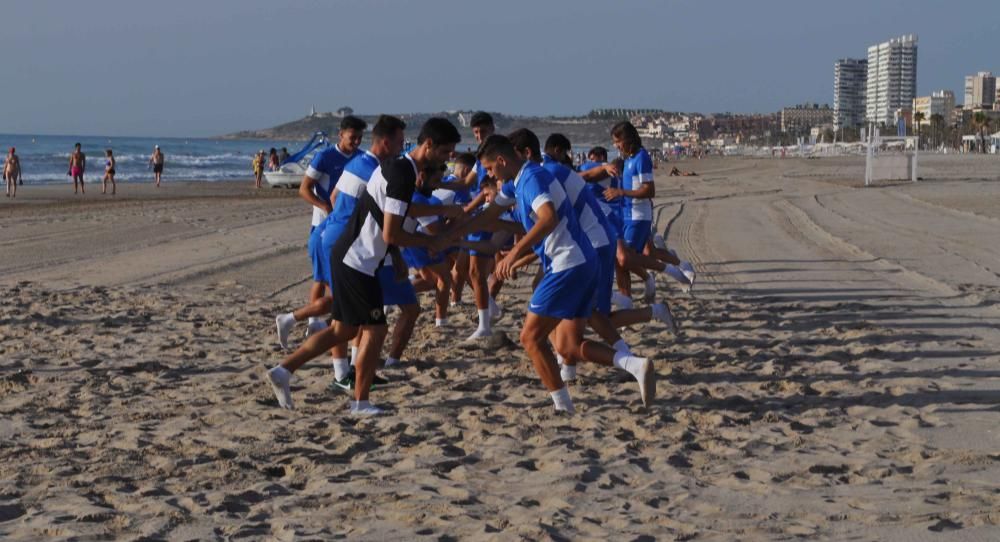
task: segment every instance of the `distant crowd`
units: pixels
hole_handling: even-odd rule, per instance
[[[2,178],[6,188],[6,196],[12,198],[16,197],[17,186],[23,184],[21,161],[17,154],[15,147],[10,147],[4,163]],[[87,166],[87,158],[82,149],[82,143],[76,143],[69,159],[67,174],[73,180],[74,193],[85,194],[84,176]],[[105,150],[105,158],[104,173],[102,179],[102,194],[107,194],[108,185],[111,185],[111,195],[117,195],[117,184],[115,179],[117,162],[114,156],[113,149],[109,148]],[[160,186],[165,162],[165,157],[159,145],[155,145],[147,166],[152,169],[156,188]]]

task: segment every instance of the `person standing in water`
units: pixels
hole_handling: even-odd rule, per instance
[[[102,180],[102,194],[106,194],[107,185],[110,180],[112,189],[112,195],[116,195],[116,184],[115,180],[116,168],[115,170],[116,162],[112,149],[106,149],[106,167],[104,176]]]
[[[80,143],[76,143],[74,147],[74,151],[71,155],[69,161],[69,169],[68,174],[72,177],[74,185],[74,194],[78,193],[78,187],[77,183],[79,183],[79,192],[85,194],[84,183],[84,175],[86,164],[86,155],[82,152]]]
[[[21,178],[21,171],[19,159],[15,152],[15,148],[11,146],[4,165],[3,178],[6,183],[6,193],[7,197],[16,197],[17,185]]]
[[[159,146],[155,144],[153,153],[150,158],[149,163],[152,167],[155,181],[155,186],[159,188],[161,180],[164,163],[164,156]]]

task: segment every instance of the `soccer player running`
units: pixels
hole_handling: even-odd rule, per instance
[[[561,184],[542,166],[519,157],[510,139],[494,134],[482,144],[479,151],[479,160],[493,178],[506,180],[496,202],[506,206],[515,205],[515,212],[526,233],[497,265],[495,272],[500,280],[513,278],[517,268],[530,261],[524,257],[534,251],[542,267],[543,275],[531,298],[520,339],[544,385],[552,397],[556,410],[574,412],[573,403],[548,341],[552,334],[556,350],[567,359],[586,360],[628,371],[639,382],[642,401],[647,406],[655,396],[655,370],[650,360],[619,352],[604,344],[582,339],[586,323],[592,314],[598,279],[597,269],[589,263],[595,261],[596,254],[577,221],[569,199]]]
[[[476,250],[469,250],[469,279],[473,288],[478,319],[478,327],[467,340],[481,339],[492,335],[492,321],[499,316],[500,310],[495,301],[490,295],[488,277],[492,273],[496,261],[494,253],[482,253]],[[484,209],[485,197],[478,188],[488,174],[479,160],[466,177],[465,184],[473,199],[469,207]],[[474,114],[470,120],[470,124],[477,143],[481,145],[495,130],[494,120],[490,114],[481,111]],[[467,239],[472,242],[490,241],[492,233],[488,231],[476,231],[468,235]]]
[[[376,273],[391,246],[431,246],[430,238],[406,232],[402,227],[417,183],[417,175],[420,170],[444,164],[461,138],[457,130],[446,118],[431,118],[422,127],[416,148],[407,155],[388,160],[375,170],[360,197],[346,228],[335,244],[330,258],[333,296],[332,326],[313,335],[296,351],[267,373],[267,378],[282,408],[293,408],[290,384],[292,372],[337,344],[346,343],[360,332],[362,337],[356,361],[357,381],[354,387],[355,400],[351,406],[352,415],[377,415],[383,411],[369,402],[369,394],[380,352],[388,332],[383,307],[383,293]]]
[[[321,231],[318,227],[326,218],[332,210],[331,195],[347,163],[360,153],[359,149],[367,124],[360,118],[353,116],[347,116],[342,119],[336,144],[315,154],[306,172],[299,189],[299,196],[313,207],[308,247],[313,273],[313,284],[310,291],[309,302],[314,303],[321,300],[325,295],[327,283],[326,272],[323,268],[323,256],[321,252]],[[325,327],[325,322],[315,317],[310,316],[307,333],[311,334]]]
[[[372,141],[370,149],[359,153],[347,163],[331,194],[332,210],[320,225],[316,227],[320,235],[318,256],[319,260],[318,266],[324,274],[323,283],[330,283],[330,255],[335,244],[346,228],[361,196],[366,190],[368,181],[381,162],[400,155],[404,144],[406,124],[399,118],[388,115],[380,115],[372,129]],[[288,337],[295,322],[304,320],[317,321],[331,313],[333,300],[331,296],[324,296],[292,312],[276,316],[279,343],[284,348],[288,348]],[[334,385],[345,390],[352,390],[355,374],[349,362],[346,343],[335,345],[331,351],[333,357]]]

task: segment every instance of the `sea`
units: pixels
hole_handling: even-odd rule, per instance
[[[68,160],[76,143],[80,143],[87,158],[86,182],[98,181],[104,176],[105,150],[111,148],[116,159],[116,181],[133,182],[154,182],[153,173],[149,161],[155,145],[160,146],[165,158],[162,180],[207,181],[250,180],[253,176],[251,166],[254,153],[262,149],[267,153],[272,147],[280,151],[284,147],[293,155],[305,145],[306,141],[246,140],[186,138],[71,136],[0,134],[0,162],[5,158],[10,147],[15,147],[21,162],[23,181],[28,184],[72,183],[72,179],[68,174]],[[475,147],[464,142],[457,147],[461,151],[474,151]],[[586,152],[586,147],[574,147],[573,152]],[[362,146],[368,145],[367,137]]]
[[[304,146],[304,141],[229,140],[188,138],[120,137],[86,136],[20,135],[0,134],[0,161],[5,157],[10,147],[15,147],[21,162],[23,179],[26,184],[48,184],[73,182],[67,174],[69,157],[76,142],[80,143],[87,158],[86,181],[96,181],[104,177],[105,149],[112,149],[116,160],[116,180],[128,182],[153,182],[153,173],[148,161],[155,145],[159,145],[166,159],[162,180],[209,181],[242,180],[252,179],[251,165],[254,153],[260,150],[280,149],[285,146],[291,154]]]

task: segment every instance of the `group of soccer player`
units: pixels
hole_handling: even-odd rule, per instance
[[[634,355],[618,331],[620,327],[658,320],[676,332],[676,322],[665,303],[655,303],[655,272],[662,271],[690,290],[695,280],[694,268],[665,246],[662,236],[652,233],[653,163],[633,125],[622,121],[611,130],[612,141],[623,158],[609,163],[606,149],[595,147],[579,170],[573,169],[571,142],[562,134],[551,134],[543,148],[536,134],[524,128],[498,136],[491,115],[479,111],[470,122],[478,147],[477,154],[455,154],[460,132],[447,118],[431,118],[421,127],[416,146],[403,155],[406,125],[400,118],[382,114],[372,127],[370,149],[359,149],[367,124],[353,115],[343,118],[337,143],[315,154],[300,187],[300,196],[314,207],[308,246],[314,277],[308,304],[275,318],[279,344],[286,349],[295,322],[308,321],[306,341],[265,375],[281,407],[294,408],[290,385],[293,373],[305,363],[330,351],[333,358],[334,380],[332,385],[353,393],[351,414],[372,415],[384,412],[368,400],[372,387],[388,383],[375,370],[399,364],[419,315],[418,292],[434,292],[435,327],[449,327],[448,312],[460,306],[465,283],[472,287],[479,322],[469,341],[492,337],[492,326],[503,314],[495,299],[505,282],[537,263],[520,341],[558,411],[575,412],[567,383],[576,379],[576,363],[587,361],[624,370],[636,379],[645,406],[655,398],[656,372],[650,359]],[[644,280],[647,307],[635,308],[631,298],[631,275]],[[389,339],[386,311],[395,305],[399,310]],[[600,340],[584,338],[589,326]],[[390,338],[384,362],[381,352]]]

